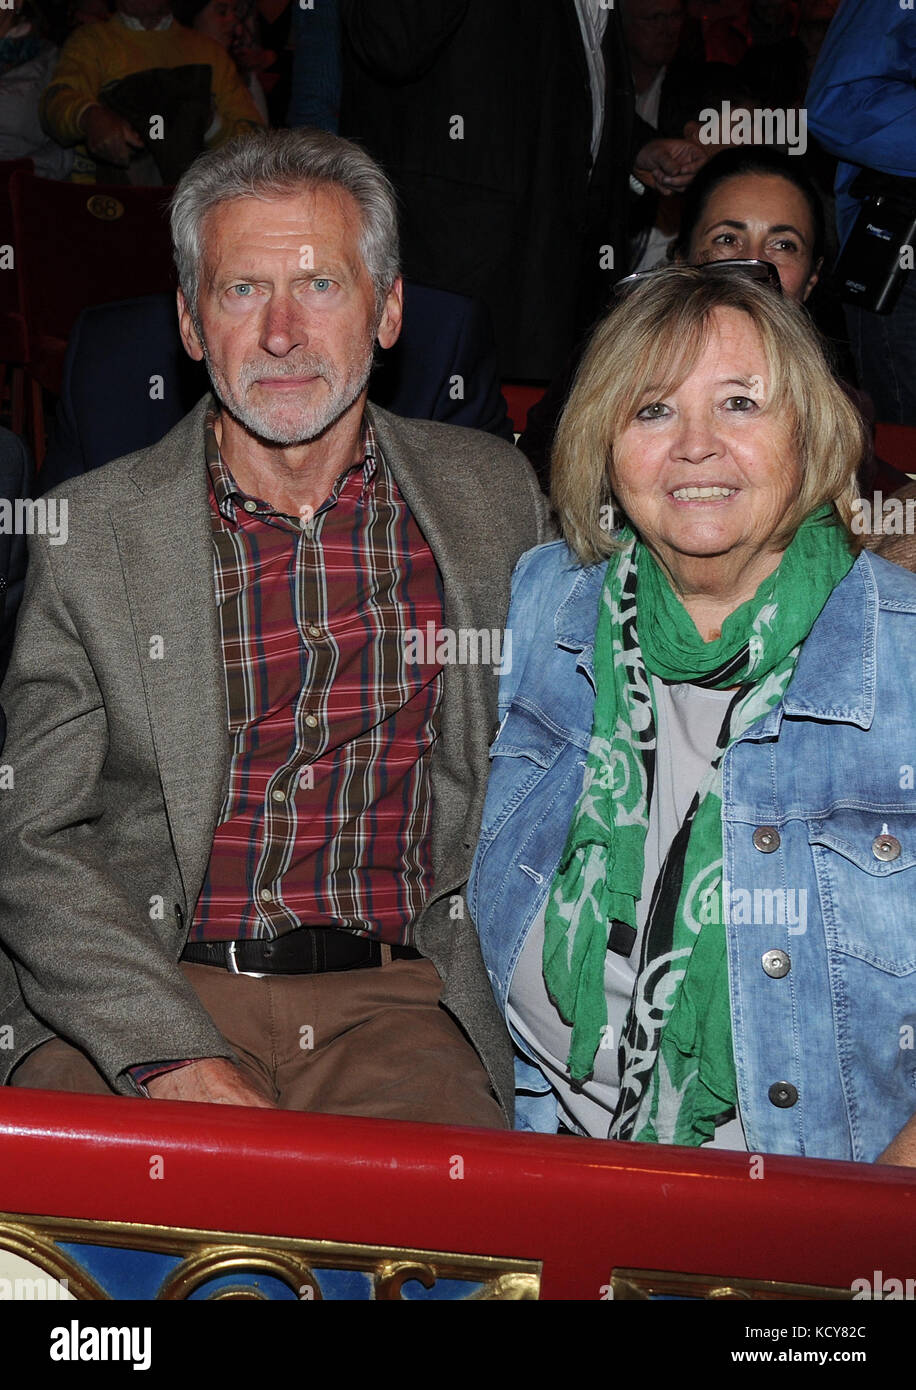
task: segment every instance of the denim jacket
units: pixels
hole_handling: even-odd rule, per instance
[[[733,742],[723,758],[723,891],[739,1110],[750,1150],[867,1161],[877,1157],[916,1110],[916,575],[864,552],[830,597],[803,646],[784,699]],[[605,564],[581,569],[562,541],[529,550],[516,567],[510,613],[513,663],[500,679],[498,732],[492,745],[490,779],[468,893],[493,991],[504,1014],[512,975],[527,934],[548,892],[581,788],[591,729],[594,697],[594,639]],[[516,1039],[517,1127],[550,1132],[557,1128],[555,1097],[545,1076]]]

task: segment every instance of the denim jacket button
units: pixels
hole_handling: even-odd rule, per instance
[[[872,851],[875,858],[883,862],[889,862],[898,858],[901,852],[901,846],[898,839],[891,835],[883,834],[875,838],[872,845]]]
[[[798,1092],[796,1087],[789,1082],[775,1082],[768,1090],[768,1097],[772,1104],[779,1108],[790,1108],[798,1102]]]
[[[761,826],[754,830],[753,843],[756,849],[763,853],[771,853],[778,849],[781,841],[779,833],[773,826]]]
[[[766,952],[762,957],[762,963],[765,973],[772,978],[781,978],[790,972],[791,960],[787,953],[778,949],[773,949]]]

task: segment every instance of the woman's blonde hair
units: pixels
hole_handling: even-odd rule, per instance
[[[710,272],[707,267],[673,267],[661,270],[632,289],[599,324],[584,355],[559,424],[552,455],[552,499],[566,540],[584,565],[599,562],[619,548],[610,533],[615,525],[613,492],[614,440],[647,402],[647,391],[661,399],[688,378],[705,348],[715,310],[732,308],[748,315],[760,336],[769,370],[770,390],[763,409],[782,418],[802,468],[802,484],[779,539],[786,545],[804,519],[824,503],[832,502],[856,550],[861,542],[849,529],[857,493],[856,474],[867,445],[863,420],[832,375],[820,336],[802,307],[743,273]]]

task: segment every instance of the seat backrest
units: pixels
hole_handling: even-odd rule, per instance
[[[31,173],[34,167],[31,159],[21,158],[0,161],[0,263],[5,265],[9,258],[4,248],[11,247],[13,251],[12,262],[7,269],[0,269],[0,315],[18,310],[19,302],[17,276],[19,257],[16,242],[10,198],[10,182],[13,175],[19,173]]]
[[[31,341],[44,336],[66,340],[79,313],[88,306],[168,290],[176,283],[172,260],[167,211],[171,189],[63,183],[19,171],[10,179],[10,196],[19,261],[17,277],[20,309],[27,319]]]
[[[912,476],[916,473],[916,426],[882,422],[878,421],[875,427],[875,453],[900,473]],[[907,477],[901,476],[897,486],[904,486],[907,481]]]

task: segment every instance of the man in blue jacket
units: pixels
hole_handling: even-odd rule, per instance
[[[842,245],[851,232],[860,205],[849,189],[863,167],[891,175],[916,178],[916,12],[898,0],[843,0],[824,41],[807,97],[809,130],[832,152],[842,157],[836,180],[836,211],[838,235]],[[916,274],[906,270],[902,292],[891,314],[876,314],[855,305],[846,306],[847,321],[861,384],[873,398],[879,420],[916,425]]]

